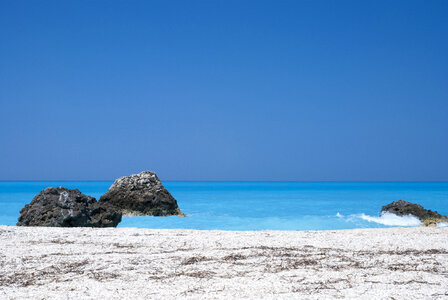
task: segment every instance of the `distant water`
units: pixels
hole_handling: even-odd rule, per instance
[[[391,215],[379,217],[379,212],[382,206],[390,202],[401,199],[420,204],[429,209],[448,215],[448,182],[402,183],[395,182],[381,183],[324,182],[162,182],[177,200],[181,209],[189,217],[124,217],[119,227],[195,229],[244,230],[321,230],[388,227],[393,226],[418,226],[419,222],[416,218]],[[0,182],[0,225],[15,225],[21,208],[43,189],[49,186],[63,186],[67,188],[78,188],[82,193],[98,198],[107,191],[112,182]]]

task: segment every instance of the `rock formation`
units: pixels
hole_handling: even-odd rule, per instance
[[[47,188],[34,197],[30,204],[26,204],[20,212],[17,226],[41,226],[64,227],[116,227],[121,220],[122,214],[133,215],[142,215],[165,216],[172,215],[185,216],[178,207],[177,202],[163,186],[155,173],[147,171],[139,174],[117,179],[107,192],[97,202],[95,198],[83,194],[77,189],[56,188],[52,187]]]
[[[100,198],[99,203],[109,205],[114,207],[125,215],[158,216],[167,216],[172,215],[185,216],[178,207],[176,199],[165,189],[160,180],[154,172],[146,171],[141,173],[117,179],[105,194]]]
[[[434,226],[440,222],[448,222],[448,217],[441,215],[435,211],[428,210],[424,208],[420,205],[412,203],[402,200],[398,200],[382,207],[381,213],[387,212],[392,213],[399,216],[409,215],[413,215],[417,217],[425,226]]]
[[[48,187],[33,198],[30,204],[26,204],[24,208],[20,211],[20,216],[18,220],[17,226],[40,226],[63,227],[116,227],[121,220],[122,214],[104,205],[100,205],[95,198],[85,195],[76,189],[72,189]]]

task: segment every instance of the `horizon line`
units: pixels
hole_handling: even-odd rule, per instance
[[[309,183],[372,183],[448,183],[448,180],[160,180],[163,182],[271,182],[276,183],[274,182]],[[62,180],[46,179],[44,180],[0,180],[0,182],[112,182],[117,179],[107,180]]]

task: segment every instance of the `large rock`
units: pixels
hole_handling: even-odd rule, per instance
[[[420,205],[412,203],[402,200],[398,200],[382,207],[381,214],[385,212],[392,213],[399,216],[409,215],[413,215],[417,217],[424,225],[429,226],[433,226],[440,222],[448,222],[448,217],[441,215],[435,211],[428,210]]]
[[[20,211],[20,215],[18,221],[17,226],[40,226],[63,227],[116,227],[121,220],[122,214],[113,210],[109,207],[99,204],[95,198],[82,194],[78,189],[68,189],[61,187],[56,188],[52,187],[48,187],[33,198],[30,204],[26,204],[24,208]]]
[[[172,215],[185,216],[179,209],[176,199],[165,189],[160,180],[154,172],[146,171],[141,173],[117,179],[105,194],[100,198],[99,202],[116,207],[120,211],[125,215],[158,216],[167,216]]]

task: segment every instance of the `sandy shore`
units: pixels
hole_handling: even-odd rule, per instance
[[[247,232],[136,229],[44,228],[0,226],[0,299],[48,298],[77,299],[208,298],[295,298],[320,299],[324,298],[403,299],[435,299],[448,298],[448,228],[405,228],[332,231],[269,231]]]

